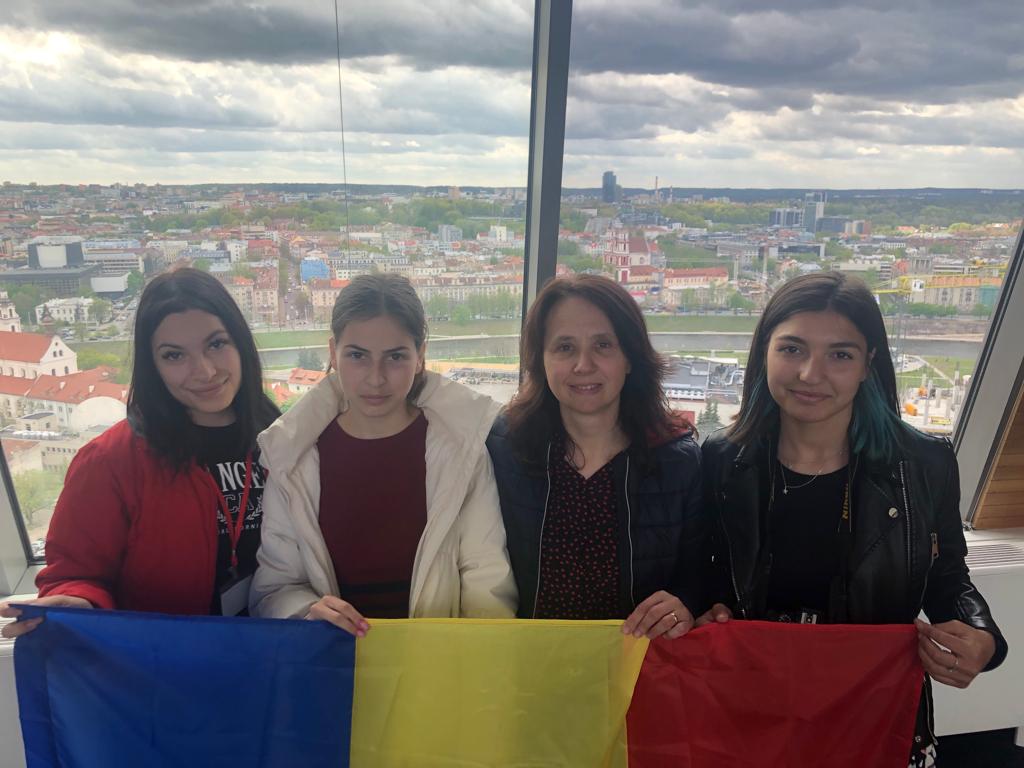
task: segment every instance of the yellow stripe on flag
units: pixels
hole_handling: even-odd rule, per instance
[[[626,768],[625,717],[649,641],[621,635],[621,621],[474,620],[451,619],[377,620],[365,638],[357,640],[351,752],[351,765],[360,768],[458,768],[568,766],[584,768]]]

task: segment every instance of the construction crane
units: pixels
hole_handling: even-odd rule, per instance
[[[881,304],[881,295],[892,295],[896,297],[896,311],[889,338],[892,357],[898,369],[903,361],[905,336],[906,334],[904,304],[912,292],[912,284],[907,278],[903,277],[899,279],[898,287],[873,289],[877,301]]]

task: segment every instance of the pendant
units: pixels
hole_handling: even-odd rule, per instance
[[[784,495],[788,495],[788,488],[786,487],[784,487],[783,493]]]

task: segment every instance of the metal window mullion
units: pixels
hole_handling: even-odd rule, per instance
[[[16,593],[19,584],[22,580],[32,560],[26,527],[22,518],[15,492],[12,478],[5,456],[0,454],[0,481],[3,491],[0,495],[0,595],[10,595]]]
[[[571,30],[572,0],[535,0],[534,45],[532,79],[525,246],[523,317],[541,287],[555,275],[559,225]]]

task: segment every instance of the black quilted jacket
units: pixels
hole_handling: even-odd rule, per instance
[[[665,590],[679,597],[695,616],[709,605],[701,574],[708,550],[707,521],[701,502],[700,449],[688,431],[645,451],[628,450],[614,460],[613,467],[619,534],[617,538],[620,573],[620,615],[624,619],[636,605],[657,590]],[[549,461],[556,460],[550,445],[547,454],[527,463],[515,455],[503,416],[498,418],[486,443],[494,465],[511,563],[520,596],[519,618],[531,618],[535,614],[543,528],[549,487]]]

